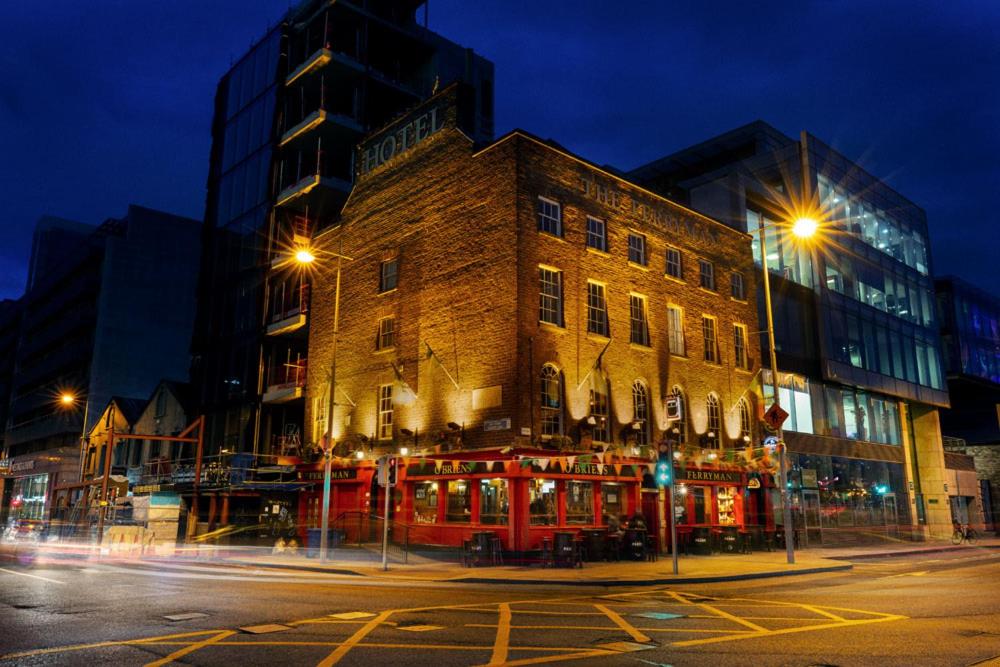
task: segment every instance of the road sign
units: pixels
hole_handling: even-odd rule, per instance
[[[780,429],[782,425],[790,414],[788,413],[775,403],[763,414],[763,419],[772,429],[776,430]]]
[[[670,394],[665,399],[665,405],[666,421],[678,421],[681,419],[682,415],[681,397],[676,394]]]

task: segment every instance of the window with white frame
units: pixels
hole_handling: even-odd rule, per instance
[[[563,435],[563,414],[562,399],[563,391],[561,374],[557,368],[551,364],[545,364],[542,368],[540,376],[541,433],[544,436]]]
[[[592,438],[595,443],[607,443],[611,442],[609,411],[609,401],[606,386],[601,387],[595,386],[590,391],[590,413],[588,421],[593,421],[592,428]]]
[[[538,221],[538,231],[544,232],[558,237],[562,237],[562,226],[561,207],[559,203],[549,199],[539,196],[538,201],[537,213]]]
[[[649,346],[650,342],[646,305],[646,298],[640,295],[632,294],[630,298],[630,342],[640,345]]]
[[[382,261],[380,265],[379,288],[379,292],[382,293],[396,289],[398,285],[398,257]]]
[[[313,442],[320,443],[322,438],[326,435],[327,425],[327,421],[328,397],[318,397],[313,399],[313,413],[314,417],[313,426]]]
[[[607,229],[605,221],[591,216],[587,216],[587,236],[586,243],[587,247],[595,249],[604,252],[608,251]]]
[[[606,297],[606,289],[604,284],[588,281],[587,324],[587,332],[606,337],[609,337],[609,327]]]
[[[644,383],[638,380],[633,383],[632,389],[633,403],[633,432],[636,437],[636,444],[641,446],[648,445],[650,441],[650,411],[648,391]]]
[[[683,280],[681,250],[669,246],[666,250],[666,275],[679,280]]]
[[[714,267],[713,263],[699,258],[699,283],[702,288],[713,291],[716,290]]]
[[[628,236],[628,261],[632,263],[644,266],[648,265],[648,260],[646,250],[646,239],[645,235],[633,232],[630,232]]]
[[[749,370],[750,366],[748,352],[748,346],[747,327],[742,324],[734,324],[734,363],[737,369]]]
[[[539,267],[540,283],[540,300],[539,317],[540,321],[545,322],[559,326],[563,326],[562,283],[562,271],[545,267]]]
[[[671,432],[675,427],[677,431],[674,435],[678,443],[682,445],[687,442],[687,430],[688,422],[686,404],[686,399],[683,392],[682,387],[678,385],[674,385],[671,391],[673,395],[677,396],[680,402],[680,418],[674,422]]]
[[[392,438],[393,434],[393,384],[384,384],[379,387],[378,396],[377,435],[379,440],[388,440]]]
[[[668,333],[669,353],[683,357],[686,353],[684,331],[684,313],[681,307],[674,305],[668,305]]]
[[[395,338],[396,334],[395,319],[393,316],[381,317],[378,322],[378,331],[376,341],[376,350],[385,350],[395,347]]]
[[[746,446],[750,443],[752,436],[752,421],[749,401],[745,398],[741,398],[738,404],[739,411],[740,435],[742,441],[741,445]]]
[[[703,344],[703,360],[710,363],[718,363],[719,359],[716,330],[716,321],[714,317],[703,315],[702,320]]]
[[[721,441],[721,411],[719,399],[714,393],[710,393],[706,400],[707,425],[708,429],[706,436],[708,445],[713,448],[719,448]]]
[[[741,301],[746,301],[746,296],[744,278],[742,273],[735,271],[731,273],[731,294],[732,298]]]

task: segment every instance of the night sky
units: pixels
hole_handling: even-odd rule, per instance
[[[430,28],[496,62],[497,136],[516,126],[557,141],[590,160],[628,169],[759,118],[794,137],[804,128],[861,164],[928,212],[935,273],[956,274],[1000,294],[996,229],[1000,170],[1000,1],[754,2],[430,0]],[[203,214],[214,88],[222,73],[287,9],[288,0],[85,0],[49,0],[42,2],[7,2],[0,12],[0,180],[4,211],[0,231],[0,298],[19,296],[23,289],[33,224],[43,214],[57,215],[92,224],[123,214],[130,202],[198,218]]]

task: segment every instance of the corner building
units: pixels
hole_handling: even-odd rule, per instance
[[[770,476],[751,472],[749,441],[757,441],[754,383],[759,366],[753,261],[749,236],[675,204],[520,129],[484,146],[474,144],[465,126],[467,88],[455,84],[361,144],[360,156],[379,148],[377,164],[364,159],[339,225],[319,234],[309,355],[307,418],[312,443],[320,443],[325,433],[331,369],[335,367],[336,396],[332,427],[337,459],[331,515],[357,509],[383,513],[379,487],[351,470],[385,452],[401,455],[400,482],[389,509],[414,542],[458,545],[476,531],[489,531],[514,553],[534,551],[554,532],[605,526],[609,516],[643,514],[651,531],[666,524],[664,501],[649,476],[661,441],[676,438],[677,514],[688,530],[770,523]],[[337,254],[343,254],[336,361],[333,365]],[[304,525],[315,525],[319,492],[299,503]],[[683,419],[667,421],[665,397],[681,395]],[[411,141],[386,140],[417,127]]]

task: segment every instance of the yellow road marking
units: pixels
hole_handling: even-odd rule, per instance
[[[65,582],[49,578],[17,571],[11,570],[4,568],[0,568],[0,572],[31,578],[57,584],[66,585],[67,582]]]
[[[878,618],[855,620],[845,620],[840,622],[768,631],[759,633],[736,636],[724,636],[702,639],[674,642],[672,646],[693,646],[728,641],[753,639],[793,633],[846,627],[871,623],[900,620],[905,620],[905,616],[888,616]]]
[[[716,613],[719,616],[750,628],[758,632],[767,632],[768,630],[763,627],[707,604],[688,601],[688,604],[702,608],[710,612]],[[678,594],[671,592],[671,595],[680,601],[684,602],[686,600]]]
[[[595,604],[594,607],[602,612],[623,630],[627,632],[634,640],[641,643],[645,643],[650,641],[649,637],[638,630],[624,619],[618,613],[603,605]]]
[[[847,620],[842,617],[827,611],[821,608],[809,605],[804,605],[804,604],[800,606],[805,609],[825,617],[838,621],[843,621]],[[792,619],[795,620],[800,620],[798,619]]]
[[[177,659],[194,652],[202,648],[218,642],[236,633],[232,630],[227,630],[218,633],[201,641],[189,645],[174,652],[159,660],[146,664],[145,667],[161,667],[170,663]]]
[[[881,578],[893,578],[909,576],[917,577],[926,575],[930,571],[916,571],[914,572],[909,572],[891,575]]]
[[[499,665],[503,664],[507,661],[511,624],[511,609],[510,604],[499,604],[498,611],[499,617],[494,645],[489,665]]]
[[[70,652],[95,648],[100,648],[113,646],[143,644],[163,639],[169,639],[210,634],[220,632],[220,630],[209,630],[176,634],[131,640],[109,641],[65,646],[31,650],[3,655],[0,655],[0,660],[4,660],[63,652]]]
[[[551,629],[560,630],[589,630],[606,631],[610,629],[606,626],[584,626],[562,625],[526,625],[524,626],[511,626],[511,629],[542,630],[547,630]],[[713,633],[744,633],[749,634],[754,632],[749,630],[699,629],[669,628],[671,629],[659,628],[637,628],[643,632]],[[465,624],[464,627],[477,628],[496,628],[496,625],[484,624]],[[520,650],[520,647],[515,646],[514,650]]]
[[[514,667],[544,663],[570,660],[611,655],[615,652],[598,649],[592,649],[580,652],[535,658],[529,658],[502,663],[506,667]]]
[[[373,619],[368,622],[348,639],[344,642],[332,653],[319,663],[318,667],[329,667],[337,663],[356,645],[366,636],[393,613],[393,609],[381,613]]]

